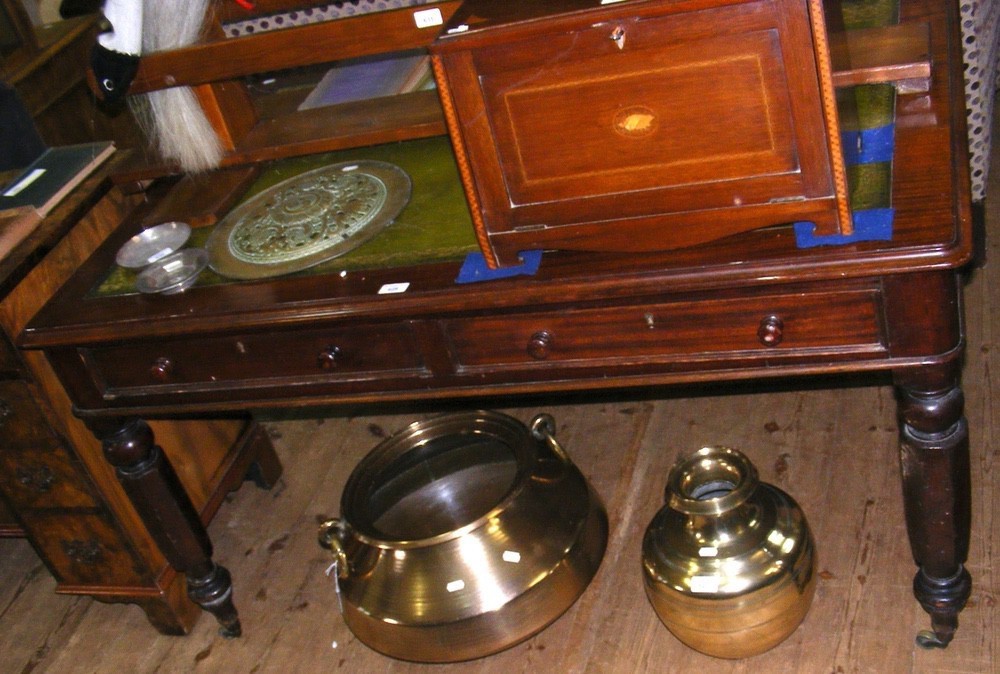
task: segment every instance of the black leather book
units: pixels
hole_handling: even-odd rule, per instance
[[[25,207],[33,207],[43,218],[75,187],[102,164],[115,150],[114,144],[110,140],[90,143],[53,147],[48,149],[25,169],[0,192],[0,212]]]

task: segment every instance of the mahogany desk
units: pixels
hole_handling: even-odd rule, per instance
[[[789,227],[759,230],[672,252],[636,255],[546,252],[537,275],[457,286],[458,262],[197,287],[175,296],[92,296],[91,292],[111,267],[115,251],[138,227],[142,212],[127,220],[33,320],[19,337],[22,348],[44,349],[83,418],[104,442],[105,452],[131,499],[175,567],[186,573],[192,597],[219,619],[226,634],[239,631],[228,572],[211,561],[210,542],[142,419],[264,408],[529,393],[890,370],[899,392],[901,462],[908,531],[917,568],[914,593],[933,621],[925,642],[947,645],[972,586],[965,562],[970,527],[968,435],[959,380],[963,348],[960,269],[970,260],[970,213],[959,44],[942,3],[915,3],[930,23],[934,68],[930,92],[899,97],[893,191],[895,219],[892,241],[800,249]],[[399,294],[378,294],[383,285],[406,282],[409,289]]]

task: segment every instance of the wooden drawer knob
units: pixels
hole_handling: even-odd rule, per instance
[[[343,357],[343,353],[341,348],[336,346],[329,346],[321,351],[317,358],[318,366],[322,369],[327,370],[335,368],[339,364]]]
[[[759,325],[757,333],[759,341],[766,347],[776,347],[782,342],[783,336],[783,321],[777,316],[771,315],[762,319]]]
[[[527,347],[527,353],[533,358],[537,360],[543,360],[548,358],[553,341],[553,336],[549,331],[543,330],[534,333],[529,340]]]
[[[162,382],[166,382],[172,373],[175,365],[171,359],[164,357],[159,357],[150,368],[150,372],[153,378]]]

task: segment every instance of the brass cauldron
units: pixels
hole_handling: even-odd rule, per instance
[[[813,539],[802,512],[793,499],[777,487],[760,482],[755,467],[743,453],[724,447],[707,447],[680,459],[669,472],[665,506],[655,515],[644,535],[642,554],[646,593],[661,621],[678,639],[695,649],[716,657],[740,658],[763,653],[789,636],[805,617],[815,590],[815,559]]]
[[[538,415],[529,428],[514,418],[494,412],[479,411],[446,415],[413,424],[379,444],[354,468],[341,499],[341,517],[321,524],[319,542],[334,553],[342,612],[347,625],[361,642],[391,657],[422,662],[448,662],[472,659],[502,650],[536,634],[570,607],[596,573],[607,544],[608,518],[600,500],[554,438],[554,422],[549,415]]]

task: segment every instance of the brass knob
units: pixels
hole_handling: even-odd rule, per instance
[[[762,319],[758,328],[757,335],[760,342],[766,347],[776,347],[783,341],[783,321],[777,316],[771,315]]]
[[[156,359],[156,360],[150,369],[150,374],[159,381],[167,381],[172,373],[175,365],[171,359],[165,357],[161,357]]]
[[[527,347],[527,351],[530,356],[537,360],[543,360],[548,358],[553,341],[553,336],[548,330],[542,330],[534,333],[529,340]]]
[[[327,370],[335,368],[343,357],[343,353],[341,348],[337,346],[329,346],[320,352],[317,358],[318,367]]]

